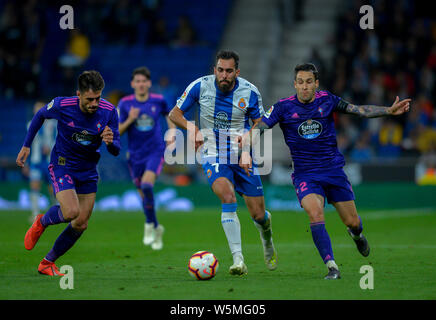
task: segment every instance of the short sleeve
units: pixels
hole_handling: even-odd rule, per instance
[[[262,103],[262,99],[260,93],[255,91],[252,91],[250,96],[248,112],[249,117],[254,120],[260,118],[265,115],[263,114],[265,113],[263,107]]]
[[[263,122],[270,128],[271,128],[281,120],[281,109],[279,104],[274,104],[276,105],[272,105],[269,109],[264,115],[262,119],[262,123]]]
[[[59,97],[57,97],[52,100],[45,106],[40,110],[40,111],[42,115],[45,119],[55,119],[59,120],[60,108],[60,104],[61,98]]]
[[[337,96],[331,93],[329,93],[329,96],[332,103],[333,108],[331,109],[334,111],[345,113],[346,111],[346,109],[349,103],[340,97]]]
[[[199,101],[201,84],[201,80],[199,79],[190,84],[186,89],[182,95],[177,101],[176,106],[181,110],[184,112],[189,111],[194,104]]]

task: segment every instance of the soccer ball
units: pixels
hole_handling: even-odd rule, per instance
[[[213,253],[206,251],[198,251],[190,257],[188,265],[188,270],[191,276],[199,280],[208,280],[214,277],[218,270],[219,263],[217,259]]]

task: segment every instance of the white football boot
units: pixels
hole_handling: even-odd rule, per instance
[[[260,234],[260,238],[263,246],[264,254],[264,260],[266,265],[269,270],[275,270],[277,267],[277,255],[274,246],[272,236],[272,228],[271,215],[269,212],[268,219],[263,226],[254,221],[255,225],[258,229]]]
[[[229,273],[232,275],[242,275],[247,274],[248,270],[247,267],[244,262],[244,258],[243,258],[242,254],[235,254],[233,258],[234,263],[233,264],[229,269]]]
[[[163,247],[163,235],[165,230],[163,226],[159,224],[155,229],[154,227],[154,236],[155,234],[154,240],[151,245],[151,248],[154,250],[161,250]]]
[[[144,234],[143,241],[144,245],[151,245],[155,239],[155,232],[154,223],[145,223],[144,230]]]

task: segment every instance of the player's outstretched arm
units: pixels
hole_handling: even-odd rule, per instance
[[[409,111],[411,99],[404,99],[400,101],[398,95],[391,107],[368,105],[360,105],[348,104],[343,111],[349,114],[354,114],[360,116],[360,117],[371,118],[386,116],[393,115],[397,116]]]

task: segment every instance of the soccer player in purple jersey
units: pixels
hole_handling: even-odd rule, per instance
[[[291,176],[300,204],[309,216],[311,232],[314,243],[320,255],[329,270],[324,279],[340,279],[339,269],[334,259],[330,238],[325,227],[324,209],[325,199],[335,207],[348,232],[356,244],[358,251],[365,257],[369,255],[370,249],[367,241],[363,234],[362,222],[357,212],[353,190],[343,170],[345,163],[344,156],[338,151],[333,116],[333,112],[338,112],[352,114],[367,118],[401,115],[409,110],[410,99],[401,100],[397,97],[394,103],[389,107],[369,105],[354,105],[326,91],[316,91],[319,86],[318,71],[313,64],[307,63],[296,66],[294,84],[296,95],[281,100],[272,106],[262,119],[256,126],[261,132],[279,123],[292,156],[294,171]],[[247,148],[256,141],[250,141],[252,135],[248,133],[243,136],[241,145],[245,159],[249,159]],[[247,173],[252,163],[246,160],[241,166]]]
[[[59,235],[52,248],[39,265],[38,269],[39,273],[51,276],[62,276],[54,262],[73,246],[86,229],[93,209],[96,196],[98,176],[96,167],[100,157],[100,147],[103,141],[112,155],[117,156],[120,151],[120,142],[118,128],[118,113],[113,105],[100,97],[104,86],[104,80],[98,71],[85,71],[78,78],[78,87],[77,96],[69,97],[57,97],[36,113],[30,125],[23,145],[17,157],[16,164],[22,168],[30,153],[30,146],[36,134],[46,119],[58,119],[56,142],[51,153],[50,163],[48,168],[53,188],[60,205],[54,205],[44,214],[39,214],[25,236],[24,243],[26,250],[32,250],[47,226],[63,223],[69,223],[64,231]]]
[[[119,130],[121,135],[127,131],[128,137],[128,164],[130,173],[134,183],[142,199],[144,213],[146,218],[143,241],[144,245],[151,245],[152,250],[160,250],[163,246],[163,239],[164,227],[158,223],[155,208],[153,188],[157,177],[160,173],[163,167],[165,146],[160,124],[160,118],[164,116],[168,124],[170,130],[176,127],[169,119],[168,116],[169,111],[165,100],[163,96],[149,92],[152,84],[150,70],[145,67],[139,67],[134,70],[132,74],[131,83],[134,93],[121,99],[119,104],[120,120]]]

